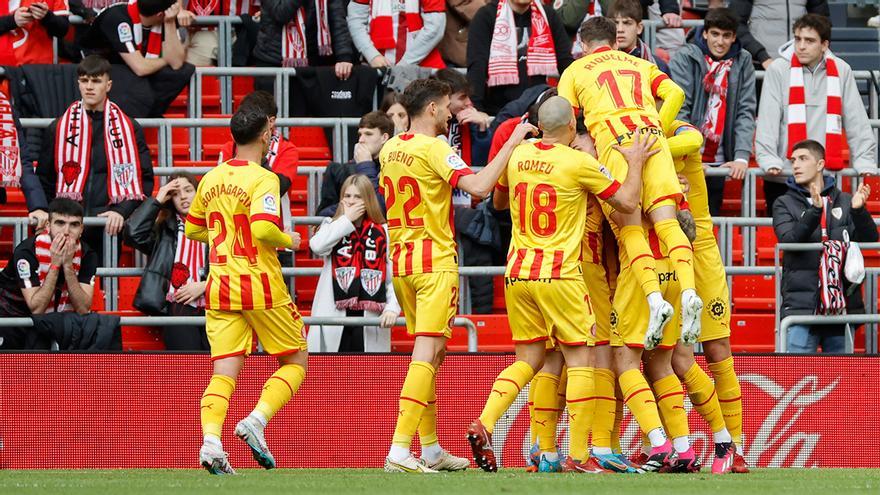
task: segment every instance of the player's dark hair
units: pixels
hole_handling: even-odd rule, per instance
[[[77,66],[77,77],[99,77],[106,74],[110,78],[111,65],[108,60],[98,55],[89,55],[82,60]]]
[[[240,106],[254,105],[265,113],[269,117],[277,117],[278,113],[278,107],[273,94],[262,90],[256,90],[245,96],[241,102]]]
[[[712,8],[707,11],[704,21],[704,31],[714,28],[723,31],[730,31],[736,34],[739,24],[739,19],[736,13],[732,9],[725,7],[718,8]]]
[[[386,113],[377,110],[366,114],[359,120],[358,128],[379,129],[381,133],[387,134],[389,137],[394,136],[394,122]]]
[[[452,68],[445,68],[436,72],[434,77],[439,80],[445,82],[450,86],[451,94],[459,93],[463,93],[469,97],[471,94],[471,86],[466,76],[457,70]]]
[[[578,33],[583,43],[587,44],[596,43],[603,43],[611,45],[616,41],[616,25],[614,21],[606,17],[598,17],[593,17],[584,22],[581,26]]]
[[[427,106],[432,102],[439,102],[443,97],[451,95],[451,88],[446,82],[432,78],[416,80],[410,83],[406,88],[402,96],[401,104],[403,105],[411,119],[418,116],[423,113]]]
[[[641,3],[639,0],[615,0],[610,6],[606,15],[610,19],[614,19],[618,17],[632,19],[637,23],[642,21],[643,17],[643,11]]]
[[[57,197],[51,201],[48,207],[49,215],[56,214],[75,217],[83,217],[84,213],[83,206],[78,202],[68,198],[63,198]]]
[[[532,105],[530,105],[527,111],[528,112],[527,121],[538,129],[538,111],[541,105],[550,98],[559,94],[556,88],[551,87],[540,94]]]
[[[818,34],[822,42],[830,40],[832,26],[828,17],[822,15],[809,13],[811,14],[806,14],[795,21],[792,27],[792,34],[796,33],[799,29],[808,28],[815,30]]]
[[[257,139],[266,128],[268,124],[268,117],[265,112],[255,106],[241,106],[233,115],[230,121],[230,129],[234,140],[237,145],[247,145],[252,143]]]
[[[383,98],[379,108],[383,112],[387,112],[390,108],[392,106],[396,104],[402,104],[402,93],[393,90],[387,92]]]
[[[137,4],[139,13],[143,16],[152,16],[164,11],[176,3],[176,0],[138,0]]]
[[[794,144],[792,148],[792,152],[803,149],[806,150],[818,160],[821,160],[825,158],[825,148],[818,142],[814,140],[808,139]]]

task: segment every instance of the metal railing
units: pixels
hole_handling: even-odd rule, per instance
[[[201,316],[184,317],[180,316],[122,316],[120,320],[120,326],[151,326],[162,327],[168,325],[183,325],[204,326],[206,322],[205,317]],[[305,325],[318,326],[330,325],[337,326],[379,326],[381,319],[373,317],[303,317],[302,320]],[[473,353],[478,352],[478,335],[476,326],[471,319],[460,317],[455,317],[452,327],[464,327],[468,333],[468,352]],[[33,327],[33,320],[28,317],[0,317],[0,327]],[[399,317],[395,322],[395,326],[405,326],[405,318]],[[327,352],[324,347],[316,352]]]

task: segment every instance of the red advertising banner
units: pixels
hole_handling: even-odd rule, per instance
[[[0,469],[49,468],[198,468],[198,451],[202,440],[199,422],[199,399],[212,371],[207,355],[153,354],[10,354],[0,354]],[[824,357],[747,355],[735,357],[744,397],[745,458],[751,466],[880,467],[880,444],[875,435],[880,387],[880,357]],[[397,414],[398,394],[410,358],[399,355],[312,355],[306,381],[292,401],[270,423],[266,436],[280,467],[380,467],[387,452]],[[460,456],[470,456],[464,432],[469,422],[480,413],[495,376],[514,359],[512,355],[462,354],[448,356],[438,376],[439,434],[443,447]],[[257,467],[245,446],[232,436],[233,425],[253,408],[265,379],[274,371],[275,361],[264,355],[249,358],[231,401],[223,441],[234,467]],[[528,441],[528,416],[525,389],[496,427],[493,441],[503,466],[522,467]],[[712,462],[711,432],[687,402],[693,441],[705,464]],[[638,447],[641,435],[627,413],[622,426],[622,444],[628,452]],[[565,421],[559,427],[564,450],[567,446]]]

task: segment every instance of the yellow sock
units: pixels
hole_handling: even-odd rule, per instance
[[[537,374],[530,383],[529,387],[528,396],[528,400],[527,404],[529,413],[530,423],[530,441],[529,445],[530,447],[535,444],[537,437],[535,429],[534,420],[534,399],[536,387],[535,385],[537,378]]]
[[[592,424],[595,407],[593,368],[587,367],[572,367],[568,369],[567,404],[569,414],[570,456],[574,459],[580,461],[586,460],[588,456],[587,452],[588,448],[590,428]]]
[[[568,380],[567,366],[563,366],[559,379],[557,390],[557,408],[560,414],[565,409],[566,405],[567,384]],[[558,422],[558,418],[554,421]]]
[[[438,443],[437,430],[437,407],[436,384],[436,373],[431,384],[430,393],[427,405],[422,414],[418,428],[418,433],[420,437],[420,443],[422,447],[433,445]]]
[[[654,397],[647,382],[639,369],[631,369],[620,375],[618,379],[625,403],[640,426],[643,433],[647,433],[662,426]]]
[[[665,245],[667,249],[668,257],[672,264],[679,281],[681,290],[691,289],[695,289],[695,282],[693,264],[693,249],[691,244],[682,230],[677,219],[667,219],[654,224],[654,229],[661,243]]]
[[[413,437],[417,430],[423,413],[431,396],[431,392],[435,371],[430,363],[418,361],[411,361],[400,395],[399,404],[399,414],[392,441],[393,445],[409,449]]]
[[[671,438],[687,437],[689,434],[689,428],[687,416],[684,406],[684,392],[680,381],[675,374],[671,374],[652,383],[656,395],[657,405],[662,419],[662,423]]]
[[[736,444],[742,447],[742,401],[740,384],[734,369],[733,358],[729,357],[717,363],[710,363],[709,368],[713,375],[719,402],[726,426]]]
[[[210,381],[203,394],[200,404],[200,411],[203,434],[215,436],[220,440],[222,428],[227,412],[229,404],[229,400],[235,388],[236,382],[233,378],[223,375],[216,374],[211,377]]]
[[[646,295],[660,291],[659,283],[656,271],[656,263],[645,235],[643,228],[639,225],[629,225],[620,228],[620,241],[630,261],[630,266],[641,287]]]
[[[726,427],[714,384],[710,378],[696,362],[691,367],[686,373],[684,379],[690,399],[694,407],[701,416],[709,425],[712,432],[717,433]]]
[[[617,453],[621,453],[622,449],[620,441],[620,427],[624,411],[624,402],[617,386],[616,395],[616,402],[614,424],[611,437],[611,446],[613,451]]]
[[[534,379],[531,385],[535,388],[534,399],[534,411],[531,417],[531,426],[540,450],[544,452],[556,452],[556,437],[558,417],[562,409],[558,405],[558,398],[557,394],[560,377],[544,372],[539,372]]]
[[[288,364],[280,367],[265,383],[260,397],[255,409],[264,415],[266,420],[270,420],[290,399],[296,392],[302,383],[306,373],[304,368],[300,365]]]
[[[493,384],[489,397],[479,418],[489,433],[492,433],[496,422],[514,401],[521,390],[534,376],[535,372],[526,362],[516,361],[500,373]]]
[[[591,445],[595,447],[612,448],[612,434],[614,427],[617,401],[615,397],[615,375],[611,370],[602,368],[594,368],[595,396],[595,411],[593,421],[591,440]]]

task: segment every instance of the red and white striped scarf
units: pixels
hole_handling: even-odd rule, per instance
[[[127,6],[127,11],[132,20],[134,42],[137,50],[142,52],[145,58],[160,58],[162,51],[163,31],[163,27],[161,23],[149,28],[145,52],[143,52],[142,47],[144,39],[144,28],[141,22],[137,0],[130,0]]]
[[[103,110],[104,126],[104,140],[108,183],[107,190],[111,205],[128,200],[141,200],[145,197],[142,184],[142,173],[136,138],[132,122],[117,105],[107,99]],[[86,113],[83,102],[80,100],[73,103],[58,120],[56,134],[55,162],[57,169],[56,196],[82,201],[85,183],[88,178],[90,168],[92,131],[90,118]]]
[[[715,60],[707,54],[706,59],[708,69],[703,81],[704,90],[708,93],[708,99],[704,121],[700,129],[704,139],[704,146],[702,157],[703,163],[713,163],[717,162],[718,149],[721,142],[725,126],[729,73],[733,62],[733,58],[726,60]]]
[[[0,90],[0,187],[19,187],[22,173],[22,166],[19,143],[19,139],[13,116],[13,110],[12,105],[8,97],[4,91]]]
[[[254,14],[259,11],[259,1],[243,0],[230,0],[229,5],[229,10],[228,15],[235,16]]]
[[[205,265],[205,244],[190,239],[185,236],[185,218],[178,215],[177,241],[174,261],[170,279],[169,289],[166,296],[167,301],[174,302],[174,296],[180,288],[190,283],[202,281],[203,269]],[[197,308],[206,306],[204,296],[197,300],[189,303],[189,305]]]
[[[52,242],[48,229],[37,236],[35,240],[35,254],[39,264],[39,270],[38,274],[41,286],[44,282],[48,274],[51,264],[51,254],[50,250]],[[59,273],[59,277],[56,283],[56,289],[61,288],[60,297],[55,298],[54,303],[47,306],[46,312],[63,312],[72,310],[69,304],[69,296],[66,283],[64,279],[63,274]],[[82,254],[82,244],[78,242],[77,249],[71,262],[73,270],[77,273],[79,273]]]
[[[827,101],[826,110],[825,143],[826,155],[825,160],[827,169],[833,171],[842,170],[844,165],[841,151],[843,146],[842,129],[842,107],[841,86],[838,69],[834,57],[826,54],[825,58],[826,72],[826,95]],[[808,138],[806,121],[807,123],[803,68],[797,56],[793,53],[791,61],[789,88],[789,103],[787,115],[788,123],[788,144],[787,157],[791,157],[793,145]]]
[[[490,44],[487,85],[490,87],[502,85],[513,85],[519,83],[517,42],[514,14],[507,0],[499,0],[492,40]],[[527,51],[527,76],[543,75],[548,76],[558,75],[554,39],[541,1],[532,1],[530,8],[531,22]]]
[[[827,315],[843,314],[846,309],[846,298],[843,283],[842,272],[847,246],[844,241],[836,240],[829,240],[827,229],[827,216],[831,210],[831,201],[829,196],[823,196],[823,211],[821,219],[821,229],[823,248],[820,259],[819,274],[819,287],[820,297],[818,314]]]
[[[306,38],[306,7],[301,7],[296,11],[295,20],[285,25],[282,41],[282,67],[303,67],[308,65],[308,58]],[[318,46],[319,55],[328,56],[333,54],[328,19],[327,0],[314,0],[317,24]]]

